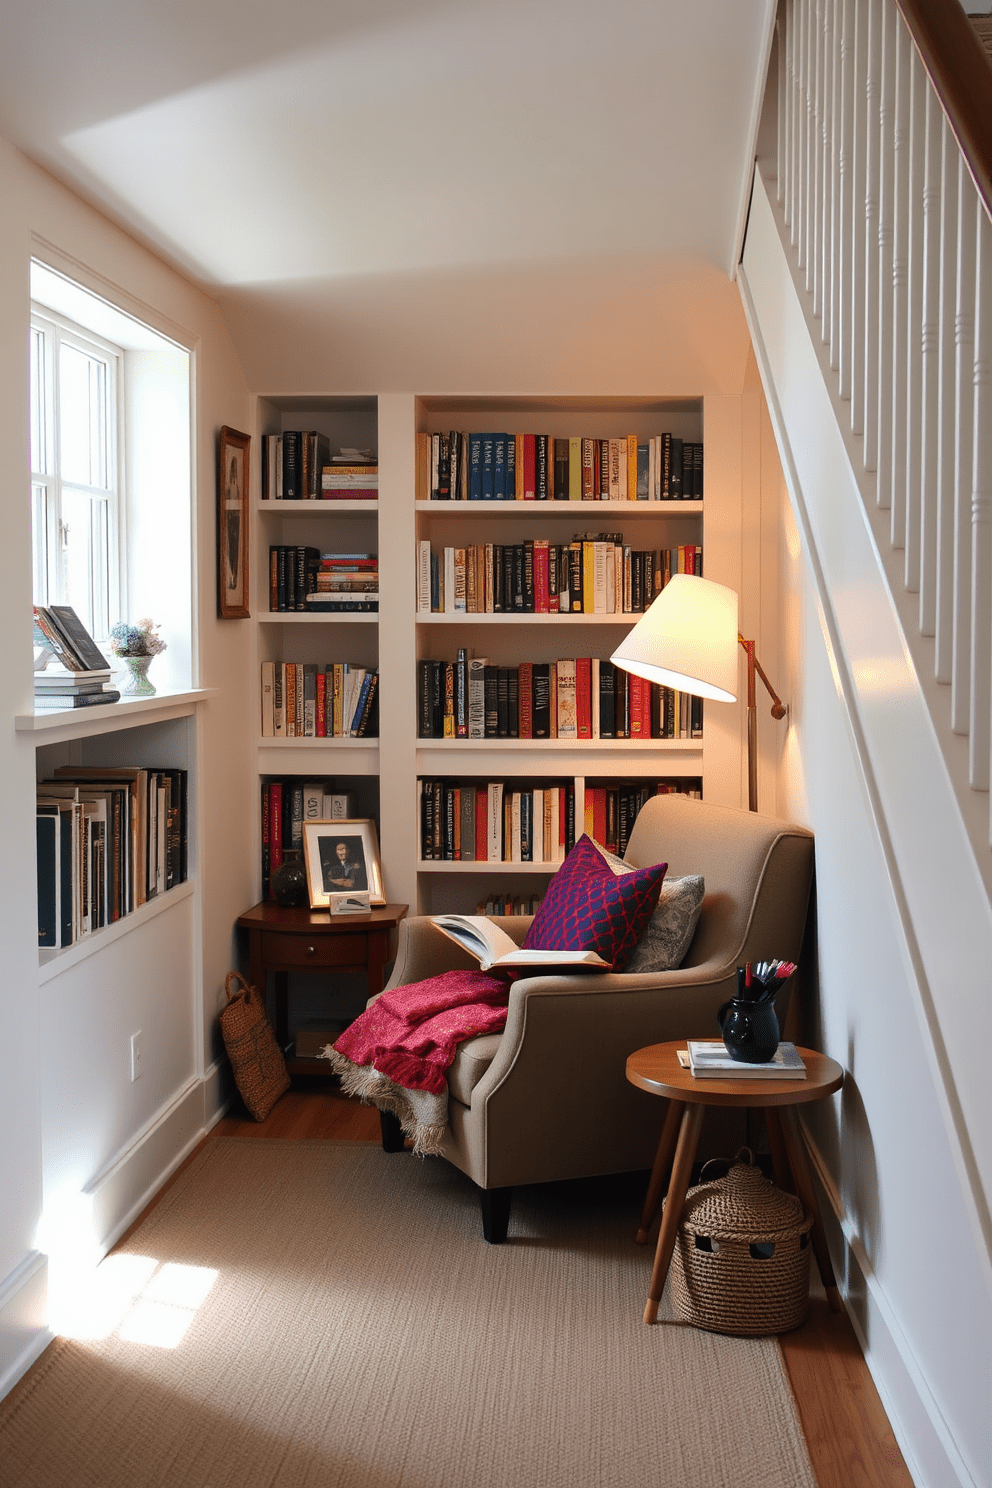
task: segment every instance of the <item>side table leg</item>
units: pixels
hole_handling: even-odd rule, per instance
[[[801,1135],[792,1109],[787,1107],[775,1111],[781,1122],[781,1129],[798,1196],[812,1217],[811,1240],[821,1279],[827,1295],[829,1309],[834,1312],[841,1312],[840,1297],[832,1267],[812,1178]]]
[[[662,1188],[668,1175],[676,1145],[684,1104],[670,1099],[659,1139],[639,1228],[636,1235],[636,1243],[645,1244],[657,1209]]]
[[[779,1112],[776,1107],[765,1107],[763,1111],[772,1162],[774,1181],[780,1190],[787,1193],[793,1191],[793,1182],[784,1140]]]
[[[647,1325],[657,1322],[658,1308],[666,1281],[691,1174],[705,1109],[702,1104],[686,1104],[683,1109],[678,1142],[655,1255],[648,1300],[642,1318]]]

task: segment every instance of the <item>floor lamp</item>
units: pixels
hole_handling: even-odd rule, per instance
[[[729,702],[738,700],[738,642],[747,656],[747,727],[749,809],[757,812],[756,707],[756,675],[760,677],[772,700],[771,715],[780,720],[787,712],[756,657],[754,642],[741,636],[738,629],[738,597],[735,591],[698,576],[675,574],[610,658],[615,665],[638,676],[706,699]]]

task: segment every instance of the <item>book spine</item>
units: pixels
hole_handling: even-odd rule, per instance
[[[524,662],[517,667],[518,687],[518,702],[519,718],[518,737],[524,739],[534,738],[533,690],[534,668],[532,663]]]
[[[580,739],[591,739],[592,731],[591,657],[583,657],[575,660],[575,689],[576,737]]]

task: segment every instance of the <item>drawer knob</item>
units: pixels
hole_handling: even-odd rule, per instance
[[[307,947],[307,951],[308,955],[314,955],[318,952],[316,946],[311,944]]]

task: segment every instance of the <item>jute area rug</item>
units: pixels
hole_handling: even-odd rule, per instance
[[[482,1241],[476,1190],[444,1161],[386,1154],[371,1143],[213,1139],[132,1237],[97,1273],[97,1292],[80,1309],[75,1338],[61,1337],[0,1408],[0,1484],[8,1488],[450,1488],[816,1488],[777,1342],[726,1338],[672,1323],[647,1328],[641,1321],[651,1262],[650,1250],[633,1245],[639,1199],[630,1185],[553,1185],[516,1192],[509,1242],[496,1248]]]

